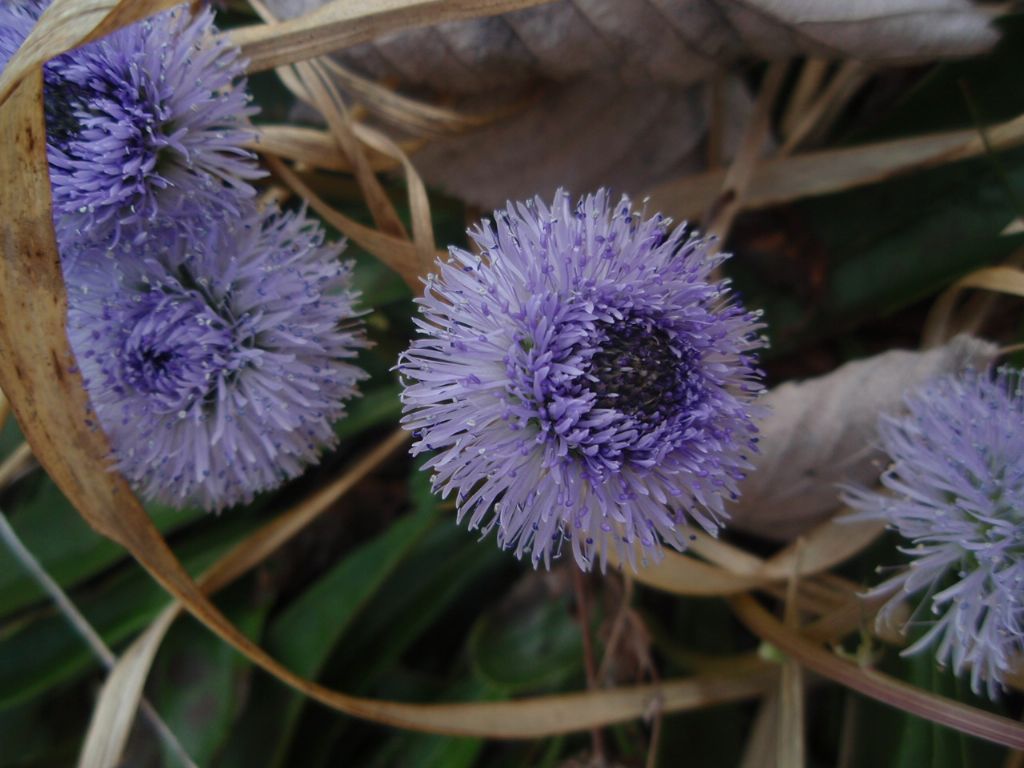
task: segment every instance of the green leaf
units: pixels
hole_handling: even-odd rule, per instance
[[[487,743],[482,739],[446,737],[405,731],[400,731],[388,739],[367,764],[365,768],[391,768],[396,765],[405,768],[433,768],[438,765],[447,768],[471,768],[476,762]],[[431,701],[478,701],[496,698],[496,692],[484,683],[470,678],[460,680],[432,697]]]
[[[934,768],[977,768],[1000,763],[1003,750],[991,744],[917,717],[903,715],[904,725],[894,763],[895,768],[916,768],[922,765],[928,765]],[[968,687],[954,677],[950,671],[940,669],[932,653],[927,651],[909,657],[906,661],[908,681],[920,687],[946,697],[986,709],[991,709],[990,703],[969,693]]]
[[[67,588],[126,558],[123,548],[94,532],[81,518],[51,480],[41,470],[17,483],[7,509],[11,524],[24,544],[51,576],[63,587]],[[14,558],[8,556],[4,548],[0,547],[0,617],[45,598],[44,593]],[[176,510],[149,504],[148,508],[158,528],[166,534],[203,516],[204,512],[198,509]]]
[[[333,651],[322,678],[330,685],[357,694],[392,698],[405,697],[409,693],[403,684],[407,677],[395,669],[415,644],[414,664],[449,667],[451,654],[461,648],[462,623],[470,624],[481,601],[491,594],[495,586],[492,576],[501,571],[514,568],[515,560],[494,546],[493,541],[481,542],[448,519],[429,531],[385,583],[369,607]],[[289,750],[287,764],[304,766],[331,765],[334,745],[338,743],[345,760],[351,760],[355,747],[348,738],[354,721],[316,708],[307,708]],[[436,505],[424,473],[417,473],[410,484],[413,499],[419,507]],[[443,637],[427,640],[429,632]],[[442,684],[453,682],[443,675]]]
[[[512,694],[554,688],[582,674],[582,636],[579,625],[570,615],[568,598],[554,599],[540,595],[528,602],[517,601],[486,612],[478,620],[470,636],[469,649],[475,672],[487,684]]]
[[[227,738],[240,709],[240,694],[252,666],[249,661],[192,618],[187,616],[176,622],[162,644],[150,675],[147,693],[163,719],[197,765],[208,765]],[[262,630],[271,602],[268,595],[262,595],[258,601],[253,601],[251,584],[243,583],[218,600],[225,614],[251,639],[256,639]],[[176,758],[162,745],[165,765],[176,765]]]
[[[396,422],[401,412],[401,404],[399,397],[401,389],[397,383],[392,382],[367,392],[351,402],[348,415],[335,426],[335,432],[341,440],[353,438],[366,430],[388,422]]]
[[[11,706],[98,667],[99,663],[80,637],[71,628],[64,617],[52,609],[4,628],[0,633],[0,709]],[[148,625],[169,600],[167,593],[139,567],[133,564],[90,588],[87,593],[71,595],[79,609],[110,647],[115,647]],[[240,515],[189,539],[179,550],[179,557],[193,575],[209,564],[256,524],[255,520]]]
[[[810,227],[828,258],[824,276],[811,301],[793,291],[792,282],[779,284],[779,264],[736,259],[731,270],[750,307],[763,307],[773,345],[771,356],[793,351],[811,340],[835,334],[868,319],[876,319],[929,296],[970,271],[1002,260],[1024,242],[1024,236],[1000,236],[1017,211],[986,157],[870,187],[802,202],[796,206],[799,215]],[[1024,151],[1017,150],[1000,158],[1013,186],[1024,191]]]
[[[274,619],[267,633],[266,647],[271,654],[300,675],[315,678],[334,647],[416,543],[436,521],[435,511],[431,506],[400,520],[379,536],[354,550],[318,580]],[[303,697],[263,678],[257,685],[257,694],[242,726],[243,739],[234,741],[224,759],[223,765],[248,765],[260,755],[266,765],[280,764],[305,701]]]

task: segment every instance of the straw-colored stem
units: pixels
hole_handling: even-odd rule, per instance
[[[116,657],[100,636],[67,595],[23,543],[9,522],[5,514],[0,509],[0,537],[11,553],[49,597],[72,628],[80,636],[96,658],[109,670],[115,665]],[[184,767],[195,768],[195,764],[176,737],[148,700],[142,699],[140,708],[147,721],[160,739]]]

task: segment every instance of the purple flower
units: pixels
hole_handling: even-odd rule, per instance
[[[323,246],[323,230],[302,215],[260,215],[250,206],[238,221],[224,221],[201,236],[172,229],[149,238],[142,253],[132,253],[127,241],[112,249],[93,246],[63,260],[69,295],[69,336],[98,420],[111,439],[117,467],[143,496],[176,506],[195,504],[216,510],[241,502],[298,474],[336,440],[331,424],[344,414],[344,401],[356,394],[356,383],[366,375],[349,361],[367,344],[352,304],[356,297],[350,289],[350,265],[337,260],[342,246]]]
[[[52,60],[45,68],[45,104],[55,219],[60,232],[93,239],[144,239],[157,218],[187,226],[227,215],[238,217],[242,200],[255,194],[247,180],[260,176],[253,154],[242,147],[254,135],[247,120],[253,112],[241,81],[243,67],[238,50],[216,36],[209,9],[193,17],[182,7],[140,22]],[[0,8],[0,70],[30,30],[47,3],[12,4],[5,1]]]
[[[905,628],[926,627],[924,634],[904,652],[910,654],[935,645],[938,662],[951,665],[957,675],[970,669],[972,688],[977,692],[984,681],[992,698],[1024,652],[1024,611],[1021,600],[1024,583],[1024,393],[1019,372],[1003,368],[994,377],[974,372],[940,378],[906,397],[907,415],[881,417],[879,428],[882,445],[893,461],[880,480],[890,494],[863,489],[846,490],[846,501],[861,513],[857,517],[883,519],[913,544],[901,550],[912,558],[910,566],[875,589],[876,594],[894,593],[877,618],[880,623],[892,621],[905,598],[916,595],[919,606]]]
[[[567,540],[580,567],[586,570],[611,550],[632,565],[660,556],[662,542],[685,549],[691,520],[713,533],[726,515],[723,499],[734,498],[756,444],[753,400],[762,390],[754,352],[763,345],[757,317],[733,303],[726,281],[715,281],[711,273],[726,257],[680,227],[669,234],[669,221],[659,215],[644,221],[625,197],[613,207],[604,189],[573,204],[568,194],[559,190],[550,209],[540,199],[509,207],[470,233],[482,252],[479,256],[456,248],[427,281],[418,324],[421,335],[400,358],[399,370],[405,382],[403,423],[417,437],[412,453],[435,452],[426,464],[437,492],[456,493],[458,516],[485,533],[496,527],[499,545],[548,565]]]

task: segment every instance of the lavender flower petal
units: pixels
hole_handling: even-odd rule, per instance
[[[242,147],[255,136],[248,119],[254,113],[242,82],[243,66],[238,50],[215,35],[212,11],[204,10],[193,17],[183,6],[130,26],[50,61],[45,68],[45,103],[55,220],[62,239],[119,240],[122,236],[140,243],[158,219],[184,227],[202,225],[218,218],[240,216],[242,202],[255,193],[247,181],[261,176],[253,154]],[[0,70],[6,64],[48,3],[4,3],[0,4]]]
[[[681,550],[688,544],[691,521],[714,533],[726,515],[722,498],[734,498],[756,446],[755,399],[762,389],[755,353],[764,344],[757,316],[734,303],[726,281],[715,281],[710,274],[726,257],[680,227],[669,233],[669,221],[659,215],[645,220],[625,198],[613,206],[604,190],[573,203],[563,190],[549,207],[540,199],[508,207],[470,233],[481,255],[454,248],[428,279],[417,322],[420,335],[400,358],[399,370],[405,382],[403,424],[415,434],[414,453],[435,452],[427,463],[436,490],[446,497],[455,493],[459,520],[485,533],[496,528],[499,545],[546,565],[567,545],[579,566],[587,570],[611,551],[634,566],[660,557],[662,542]]]
[[[882,519],[913,544],[901,550],[911,558],[909,567],[876,588],[878,594],[894,593],[879,618],[892,617],[900,602],[917,595],[918,608],[905,628],[924,627],[925,633],[904,652],[914,653],[934,646],[938,662],[950,665],[957,675],[969,672],[973,689],[979,693],[983,683],[992,698],[1024,655],[1024,608],[1020,599],[1024,582],[1024,391],[1020,373],[1004,367],[992,377],[973,371],[936,380],[906,397],[907,415],[884,415],[879,424],[880,441],[893,462],[880,480],[890,494],[860,488],[846,489],[845,500],[864,518]]]
[[[300,214],[261,216],[250,206],[239,221],[224,221],[201,236],[172,229],[153,235],[139,254],[125,241],[117,248],[86,247],[62,259],[69,296],[69,337],[100,424],[110,437],[117,467],[143,496],[176,506],[195,504],[217,510],[244,501],[299,474],[336,440],[331,424],[344,415],[344,402],[356,394],[356,383],[366,375],[350,361],[367,344],[353,304],[356,298],[350,287],[350,265],[338,260],[341,245],[323,245],[323,230]]]

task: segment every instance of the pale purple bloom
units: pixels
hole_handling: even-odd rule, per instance
[[[683,550],[692,534],[691,520],[714,533],[726,513],[723,501],[735,497],[756,442],[753,401],[762,389],[754,352],[764,344],[757,316],[734,303],[726,281],[716,281],[711,272],[727,258],[681,227],[669,233],[669,221],[660,215],[645,220],[625,198],[613,205],[604,189],[573,204],[568,194],[559,190],[550,208],[539,199],[509,207],[470,233],[482,255],[455,248],[427,281],[417,324],[422,334],[400,358],[399,370],[405,382],[403,423],[416,437],[413,453],[434,451],[426,466],[433,474],[433,487],[446,497],[455,491],[458,516],[485,533],[496,527],[499,545],[548,565],[566,543],[580,567],[587,570],[611,551],[633,566],[660,557],[662,542]]]
[[[880,479],[889,494],[862,489],[847,490],[846,499],[865,518],[883,519],[913,544],[900,550],[911,557],[910,566],[875,589],[878,594],[894,593],[879,616],[879,622],[891,622],[901,602],[912,596],[918,607],[904,630],[919,628],[926,630],[904,653],[913,653],[934,646],[939,663],[951,665],[957,675],[969,670],[973,690],[979,691],[983,681],[990,696],[995,696],[1006,675],[1019,665],[1024,647],[1024,611],[1021,600],[1024,583],[1024,396],[1020,373],[1004,368],[994,375],[973,372],[940,378],[906,397],[907,414],[882,416],[879,426],[881,444],[893,462]]]
[[[350,265],[338,260],[342,245],[324,245],[322,229],[302,214],[262,215],[247,207],[239,220],[224,221],[203,234],[170,229],[151,237],[142,251],[134,254],[126,241],[114,248],[93,248],[67,255],[63,260],[69,299],[69,335],[98,421],[111,439],[117,467],[143,496],[176,506],[195,504],[214,510],[242,502],[299,474],[336,440],[332,424],[344,414],[344,404],[365,374],[350,361],[366,343],[350,286]]]
[[[143,240],[157,218],[185,227],[227,215],[238,216],[242,201],[255,193],[247,181],[262,175],[252,153],[242,147],[254,135],[249,123],[252,109],[242,81],[243,65],[237,49],[215,35],[212,12],[205,10],[192,17],[184,6],[147,19],[54,59],[45,66],[45,102],[55,221],[59,232],[78,238]],[[0,70],[33,26],[46,3],[16,3],[0,0]]]

